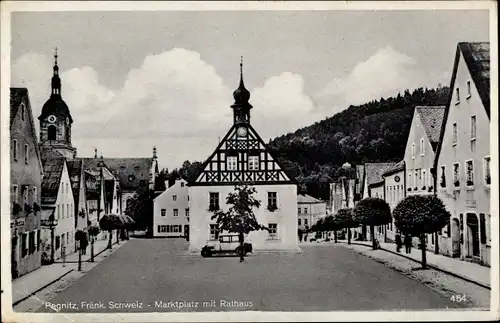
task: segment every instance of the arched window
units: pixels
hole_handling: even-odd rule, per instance
[[[56,140],[56,136],[57,130],[55,126],[53,125],[52,125],[48,127],[48,140]]]

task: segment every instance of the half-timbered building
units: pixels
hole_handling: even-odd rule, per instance
[[[229,193],[233,191],[236,185],[245,185],[253,186],[257,191],[254,197],[262,202],[260,208],[253,210],[258,222],[268,227],[270,231],[258,231],[252,232],[244,239],[251,242],[255,250],[264,249],[298,250],[297,237],[297,187],[277,161],[269,152],[265,143],[251,124],[251,118],[250,111],[253,106],[249,103],[250,93],[244,85],[242,72],[240,70],[240,84],[233,94],[235,102],[231,107],[233,111],[233,124],[210,157],[205,161],[195,179],[189,183],[190,189],[190,199],[189,203],[190,215],[190,251],[195,252],[199,251],[208,241],[217,239],[218,233],[215,220],[210,219],[214,211],[220,209],[225,210],[229,208],[225,202]]]

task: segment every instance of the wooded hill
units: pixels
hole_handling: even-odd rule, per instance
[[[449,88],[445,87],[437,89],[416,89],[412,93],[408,90],[394,98],[375,100],[359,106],[350,106],[345,110],[330,117],[298,130],[276,138],[269,141],[269,148],[299,185],[299,192],[308,194],[325,200],[329,199],[329,183],[336,181],[339,176],[348,175],[346,170],[342,169],[341,165],[347,162],[353,165],[369,162],[398,162],[403,158],[415,106],[422,105],[446,105],[449,93]],[[196,173],[197,168],[201,166],[201,162],[193,162],[185,161],[181,168],[172,171],[162,170],[157,182],[160,190],[164,187],[164,180],[172,181],[181,175],[188,180]]]
[[[315,197],[327,200],[329,193],[329,183],[337,180],[339,176],[348,175],[340,166],[348,161],[351,165],[362,164],[368,162],[398,162],[403,158],[415,106],[422,105],[446,105],[450,88],[428,89],[418,88],[412,93],[408,90],[396,97],[384,98],[357,106],[350,106],[345,110],[321,121],[288,134],[276,138],[270,141],[269,147],[273,153],[299,184],[299,190]]]

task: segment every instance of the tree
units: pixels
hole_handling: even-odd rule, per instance
[[[337,222],[339,227],[347,229],[348,244],[351,244],[351,228],[357,227],[357,223],[354,218],[353,209],[349,208],[344,208],[346,209],[341,209],[336,213],[334,217],[334,221]]]
[[[377,198],[367,198],[358,202],[353,210],[355,222],[365,225],[370,226],[372,245],[373,250],[377,249],[376,245],[375,232],[374,227],[387,224],[392,222],[390,206],[383,199]]]
[[[339,219],[331,215],[329,215],[325,217],[325,219],[324,223],[328,231],[333,231],[334,235],[334,242],[337,243],[337,231],[342,229],[342,223],[337,220]]]
[[[245,185],[236,185],[234,188],[234,192],[229,193],[226,199],[226,204],[231,207],[226,211],[220,210],[214,210],[214,214],[211,218],[212,220],[216,219],[216,223],[218,227],[219,231],[224,231],[232,233],[238,233],[240,246],[237,252],[240,257],[240,262],[244,261],[244,234],[259,230],[270,230],[257,222],[253,209],[261,207],[261,202],[252,196],[256,193],[256,188]]]
[[[405,234],[409,234],[413,236],[419,237],[421,243],[422,257],[422,268],[426,270],[426,234],[434,233],[440,230],[447,225],[450,219],[451,215],[446,209],[442,201],[436,195],[411,195],[402,200],[395,208],[393,213],[396,227]]]
[[[99,234],[100,230],[98,226],[94,225],[90,225],[88,229],[88,232],[91,238],[91,262],[94,262],[94,247],[95,237]]]
[[[121,217],[117,215],[109,214],[107,214],[102,216],[99,222],[99,225],[102,230],[106,230],[109,232],[109,236],[108,249],[112,249],[112,230],[118,230],[124,227],[124,223]]]
[[[153,224],[153,192],[148,190],[140,193],[136,193],[132,198],[127,201],[127,205],[126,207],[125,214],[131,217],[135,222],[134,226],[129,228],[130,229],[144,230],[152,228]]]

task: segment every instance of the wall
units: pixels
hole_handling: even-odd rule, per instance
[[[261,201],[261,207],[254,212],[258,222],[266,226],[270,223],[277,223],[279,240],[267,240],[268,236],[268,231],[259,231],[250,233],[247,240],[253,244],[254,250],[265,250],[269,249],[282,250],[298,251],[297,224],[297,185],[289,184],[283,185],[262,185],[254,186],[258,192],[253,196],[257,199]],[[199,252],[209,239],[209,223],[216,223],[210,219],[212,213],[208,210],[209,204],[209,192],[219,192],[219,196],[220,206],[223,210],[227,210],[225,200],[229,192],[234,190],[234,186],[195,186],[189,188],[190,201],[189,205],[191,214],[190,219],[190,241],[189,250],[192,252]],[[277,199],[278,209],[273,212],[267,211],[267,192],[277,192]]]
[[[320,218],[326,217],[326,203],[298,203],[297,207],[301,209],[300,214],[297,209],[298,219],[300,219],[301,224],[297,226],[304,231],[306,225],[305,221],[307,218],[307,225],[310,229]]]
[[[453,240],[460,241],[459,249],[461,258],[473,261],[480,261],[486,264],[490,264],[490,253],[489,249],[491,244],[490,212],[490,186],[485,184],[484,163],[484,157],[490,156],[490,122],[476,88],[461,54],[453,91],[453,98],[450,105],[442,146],[437,165],[438,171],[437,184],[437,195],[442,199],[452,216],[452,222],[455,218],[459,223],[462,214],[463,229],[460,237],[441,236],[440,252],[451,254],[453,247]],[[480,258],[469,257],[467,246],[471,239],[466,230],[467,226],[465,217],[467,213],[476,214],[479,222],[479,214],[484,212],[486,219],[486,244],[480,244]],[[474,186],[470,188],[466,187],[465,174],[465,160],[473,160],[474,170]],[[456,189],[453,184],[453,166],[455,162],[459,163],[460,173],[460,186]],[[476,118],[476,140],[471,140],[471,118],[474,114]],[[446,187],[441,187],[440,182],[443,164],[446,168],[445,172],[446,176]],[[457,144],[453,145],[453,123],[457,123]],[[468,98],[466,84],[470,79],[471,85],[471,94]],[[460,101],[456,101],[456,88],[460,88]]]
[[[36,152],[37,140],[34,127],[33,118],[29,106],[29,101],[26,97],[21,100],[25,107],[25,117],[22,121],[21,114],[21,107],[19,107],[10,130],[11,156],[10,170],[11,188],[11,202],[17,201],[23,210],[14,216],[12,210],[12,202],[10,211],[11,227],[11,237],[16,240],[12,248],[13,257],[17,264],[18,275],[20,276],[39,268],[41,265],[41,247],[34,252],[22,258],[22,233],[36,232],[41,229],[40,224],[40,212],[28,214],[24,212],[24,201],[22,194],[22,188],[25,184],[28,188],[28,200],[25,202],[32,206],[35,201],[41,207],[41,175],[42,171],[40,161]],[[15,139],[18,143],[18,155],[17,160],[13,160],[13,143]],[[29,146],[28,153],[28,164],[25,163],[24,148],[25,143]],[[17,195],[14,197],[13,190],[14,185],[17,185]],[[36,196],[34,193],[33,188],[36,188]],[[29,237],[27,243],[29,247]],[[34,242],[37,243],[36,237]]]
[[[75,226],[74,228],[74,200],[71,188],[70,178],[69,177],[66,162],[63,169],[56,202],[56,211],[55,215],[58,222],[54,232],[55,237],[60,236],[60,245],[61,247],[55,250],[55,259],[61,258],[61,249],[62,245],[66,245],[66,255],[72,254],[75,250],[74,241]],[[62,238],[63,233],[65,237],[63,244]]]
[[[393,212],[398,203],[405,198],[405,170],[401,170],[397,172],[386,176],[384,176],[384,180],[385,200],[389,205],[391,209],[391,212]],[[394,218],[392,218],[392,224],[387,226],[387,238],[392,241],[396,240],[395,239],[395,235],[397,230],[394,223]],[[400,178],[396,181],[396,177]]]
[[[185,235],[185,226],[189,224],[189,216],[186,216],[186,209],[189,209],[189,189],[185,180],[177,180],[174,185],[171,186],[154,200],[153,231],[153,236],[161,236],[180,237]],[[159,232],[158,227],[160,225],[181,225],[181,228],[180,232]],[[167,215],[161,216],[161,210],[165,209]],[[178,216],[173,216],[174,212],[174,208],[178,210]],[[172,200],[174,195],[176,196],[176,201]]]

